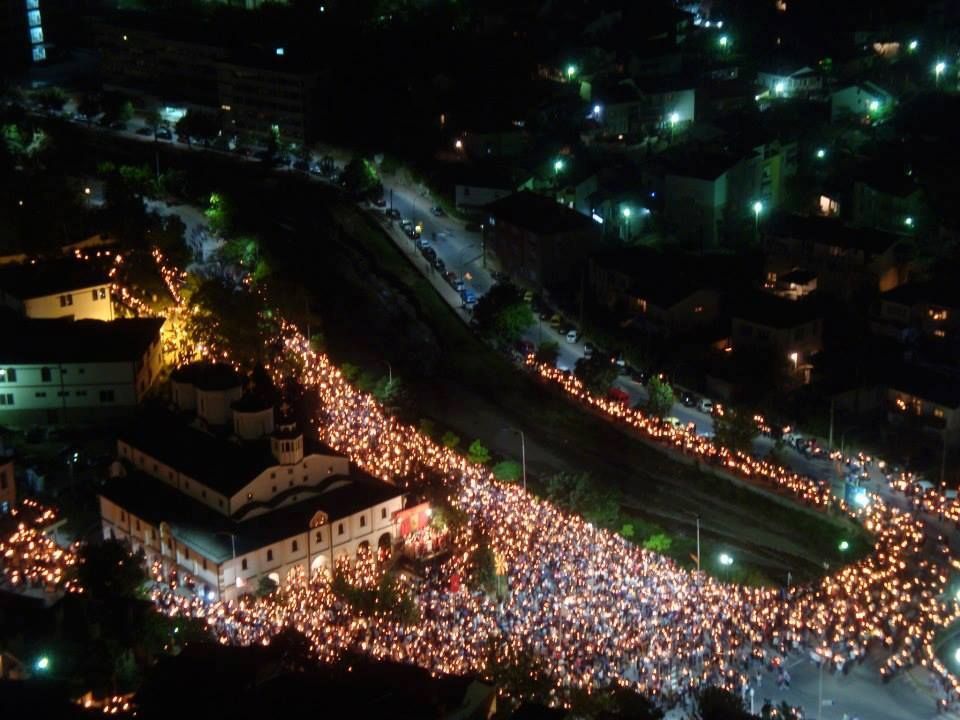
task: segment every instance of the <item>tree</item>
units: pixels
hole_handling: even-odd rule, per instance
[[[33,95],[33,99],[43,108],[47,110],[52,110],[61,111],[67,103],[68,98],[65,92],[57,87],[51,87],[36,91]]]
[[[146,237],[148,245],[155,247],[163,254],[167,262],[177,267],[184,268],[192,261],[193,255],[185,240],[186,227],[182,220],[176,215],[161,217],[157,215],[151,215],[151,223],[146,232]]]
[[[584,358],[577,361],[575,368],[575,374],[584,384],[587,389],[598,394],[606,393],[619,375],[619,370],[618,366],[601,353],[596,353],[590,359]]]
[[[719,415],[714,418],[715,442],[718,447],[725,447],[731,450],[749,453],[752,449],[753,441],[759,431],[752,412],[742,408],[738,411],[725,406],[723,415]]]
[[[101,98],[96,93],[83,93],[80,97],[77,103],[77,112],[85,118],[89,124],[94,118],[102,112]]]
[[[515,461],[507,460],[496,464],[493,468],[494,477],[501,482],[516,482],[522,478],[523,472],[522,465]]]
[[[501,346],[507,347],[512,345],[520,338],[524,331],[534,323],[535,319],[529,304],[525,302],[518,289],[512,283],[497,283],[478,301],[473,314],[474,321],[481,335]]]
[[[587,473],[558,473],[546,479],[546,493],[549,500],[563,510],[580,515],[585,519],[601,527],[614,528],[620,525],[620,497],[618,492],[611,488],[597,486]]]
[[[232,356],[241,362],[261,362],[267,351],[266,340],[270,333],[270,326],[262,316],[262,307],[258,294],[236,290],[227,286],[220,279],[209,279],[203,281],[191,297],[191,303],[197,310],[189,316],[189,335],[217,348],[229,349]]]
[[[657,533],[652,535],[644,542],[643,547],[647,550],[661,554],[668,552],[672,545],[672,539],[667,535],[663,533]]]
[[[631,523],[624,523],[618,533],[623,537],[628,540],[632,540],[636,533],[635,526]]]
[[[235,205],[229,197],[222,193],[216,192],[210,194],[207,208],[204,213],[212,233],[221,237],[228,235],[235,229]]]
[[[746,709],[743,701],[738,695],[716,686],[711,686],[701,690],[697,698],[699,720],[751,720],[752,716]]]
[[[658,417],[663,418],[670,412],[675,400],[673,389],[669,384],[655,376],[650,379],[648,386],[648,399],[646,408],[649,413]]]
[[[132,118],[134,114],[134,108],[132,102],[124,93],[108,91],[103,94],[102,99],[102,107],[104,116],[104,120],[108,123],[128,123]]]
[[[150,109],[144,113],[144,121],[147,126],[153,129],[155,137],[162,120],[162,115],[155,109]]]
[[[219,117],[211,113],[193,110],[189,110],[177,121],[176,128],[177,134],[182,138],[186,138],[188,146],[192,145],[193,138],[204,144],[208,144],[216,138],[221,130]]]
[[[616,688],[612,693],[612,699],[617,711],[617,716],[626,720],[662,720],[664,712],[660,709],[648,698],[628,688]]]
[[[535,358],[536,362],[546,364],[552,367],[555,366],[559,355],[559,346],[557,342],[551,341],[545,341],[540,344],[536,351]]]
[[[340,370],[342,377],[349,383],[353,383],[359,377],[360,371],[359,367],[350,363],[345,363],[341,365]]]
[[[375,164],[364,158],[354,156],[343,171],[343,179],[347,190],[356,197],[366,197],[372,194],[380,184]]]
[[[428,437],[433,438],[437,432],[436,423],[432,420],[428,418],[420,418],[418,425],[418,429],[420,433]]]
[[[262,576],[259,580],[256,593],[258,597],[265,597],[276,591],[278,587],[278,582],[267,576]]]
[[[470,445],[468,449],[468,460],[472,463],[483,465],[485,465],[490,462],[491,458],[489,450],[478,440],[474,440]]]
[[[461,438],[453,432],[448,430],[443,435],[441,439],[441,443],[444,447],[452,450],[457,448],[460,444]]]
[[[105,600],[135,597],[147,580],[147,575],[143,567],[143,554],[133,555],[126,544],[118,540],[106,540],[99,544],[88,544],[83,546],[80,551],[77,577],[86,594],[93,599]]]

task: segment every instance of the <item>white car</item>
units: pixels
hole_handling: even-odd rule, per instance
[[[697,404],[697,409],[701,412],[708,414],[712,414],[714,407],[713,401],[707,398],[701,398]]]
[[[578,330],[572,329],[567,332],[566,337],[567,343],[576,343],[579,337]]]

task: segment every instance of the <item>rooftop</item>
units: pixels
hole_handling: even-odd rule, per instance
[[[763,227],[763,232],[767,235],[778,237],[786,237],[801,240],[808,240],[815,243],[848,249],[861,250],[869,254],[878,255],[884,253],[901,240],[900,236],[872,229],[848,226],[838,219],[793,214],[775,213]]]
[[[687,145],[674,148],[663,153],[661,157],[667,175],[694,178],[713,182],[740,162],[741,157],[735,154],[692,145]]]
[[[909,282],[881,294],[881,300],[906,305],[913,305],[922,303],[951,308],[960,306],[960,290],[955,283],[947,281],[932,281],[928,282]]]
[[[631,291],[639,297],[654,305],[669,308],[697,291],[711,285],[709,274],[703,264],[694,259],[676,255],[669,255],[644,248],[624,248],[600,254],[591,259],[594,264],[629,276],[631,281]]]
[[[110,284],[107,272],[88,262],[65,258],[47,261],[5,265],[0,268],[0,291],[23,300]]]
[[[793,328],[819,319],[822,315],[816,305],[809,299],[793,301],[768,293],[758,291],[749,293],[743,297],[736,303],[732,314],[733,318],[768,327],[783,329]]]
[[[582,230],[597,233],[596,223],[585,216],[558,203],[553,199],[527,191],[523,191],[498,200],[486,206],[490,215],[514,225],[539,234],[552,234]]]
[[[241,377],[233,367],[225,364],[203,361],[199,361],[180,366],[171,373],[171,381],[191,384],[202,390],[212,391],[229,389],[241,385]]]
[[[214,490],[229,497],[239,491],[266,469],[279,465],[271,452],[268,438],[252,441],[229,440],[209,433],[186,424],[180,419],[170,414],[157,412],[142,417],[122,430],[119,439]],[[304,454],[340,455],[318,441],[305,438]]]
[[[164,318],[133,318],[110,321],[89,320],[41,319],[3,318],[0,322],[0,337],[5,338],[0,344],[0,363],[17,364],[112,362],[139,360],[159,336]]]
[[[960,380],[955,376],[926,367],[920,368],[904,365],[890,373],[887,384],[893,390],[900,391],[949,408],[960,408]]]

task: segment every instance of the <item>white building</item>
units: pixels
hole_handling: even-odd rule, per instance
[[[68,318],[109,321],[114,319],[110,280],[106,272],[87,262],[73,259],[60,259],[52,261],[11,264],[0,267],[0,305],[8,306],[28,318],[39,319]]]
[[[888,113],[892,110],[896,100],[893,95],[874,83],[867,81],[862,83],[846,86],[833,91],[830,96],[831,106],[831,120],[847,117],[859,117],[864,118],[881,113]]]
[[[818,94],[822,91],[824,84],[822,75],[814,69],[808,66],[797,64],[779,66],[759,71],[757,75],[758,84],[766,88],[771,97],[805,97]]]
[[[348,459],[305,437],[294,422],[278,417],[272,430],[253,439],[213,434],[172,415],[155,415],[127,428],[118,439],[118,454],[128,472],[111,480],[99,496],[104,536],[131,540],[134,550],[143,549],[148,562],[157,561],[193,578],[204,597],[232,599],[247,592],[255,592],[262,576],[281,584],[293,570],[327,572],[338,559],[354,559],[361,551],[391,551],[397,536],[396,514],[403,509],[403,491],[352,467]],[[243,427],[249,438],[252,418],[266,419],[259,403],[240,401],[237,405],[234,428]]]
[[[161,318],[136,318],[103,322],[96,320],[32,320],[16,319],[0,325],[0,421],[11,424],[78,421],[129,410],[142,399],[162,370]]]

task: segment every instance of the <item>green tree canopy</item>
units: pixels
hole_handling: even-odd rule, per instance
[[[587,473],[570,473],[564,472],[548,477],[546,481],[546,495],[549,500],[563,510],[579,515],[598,526],[612,529],[619,527],[621,518],[620,507],[621,502],[619,492],[611,488],[597,485]]]
[[[699,720],[751,720],[752,716],[746,709],[742,699],[736,694],[716,686],[709,686],[701,691],[697,697],[698,713]]]
[[[751,411],[743,408],[736,410],[725,406],[723,414],[714,417],[715,443],[719,446],[747,453],[752,450],[752,444],[759,431]]]
[[[354,156],[344,169],[344,181],[349,192],[358,197],[367,197],[374,193],[381,185],[375,164],[368,159]]]
[[[583,358],[577,361],[575,368],[575,374],[584,384],[587,389],[598,394],[603,394],[607,392],[620,373],[618,366],[601,353],[595,353],[590,359]]]
[[[126,544],[118,540],[106,540],[99,544],[86,544],[80,549],[78,579],[87,594],[93,599],[104,600],[135,597],[147,581],[147,576],[143,566],[143,554],[133,555]]]
[[[666,382],[662,380],[657,376],[653,376],[650,380],[647,387],[648,393],[648,397],[646,408],[649,413],[655,416],[662,418],[668,415],[675,401],[675,397],[672,387]]]
[[[458,447],[461,441],[461,438],[453,432],[448,430],[443,435],[441,439],[441,444],[448,449],[454,449]]]
[[[493,468],[493,473],[496,479],[502,482],[518,482],[522,477],[522,465],[513,460],[506,460],[496,464]]]
[[[169,263],[184,269],[193,259],[192,253],[185,240],[186,227],[182,220],[176,215],[161,217],[157,215],[150,215],[150,221],[146,233],[147,244],[160,250]]]
[[[546,341],[541,343],[537,349],[535,356],[536,362],[546,364],[550,366],[555,366],[559,355],[559,346],[557,342],[553,341]]]
[[[470,445],[468,449],[468,460],[473,463],[478,464],[485,465],[489,463],[491,459],[490,451],[478,440],[474,440]]]
[[[672,539],[664,533],[657,533],[647,538],[643,544],[644,548],[653,552],[664,554],[669,551],[672,545]]]
[[[503,346],[513,345],[521,336],[524,331],[534,323],[535,319],[529,304],[525,302],[517,287],[509,283],[498,283],[480,298],[474,310],[473,317],[479,332],[485,337]]]
[[[221,130],[220,119],[212,113],[193,110],[189,110],[177,121],[176,128],[177,135],[187,140],[189,146],[194,139],[207,143],[211,142],[217,137]]]

